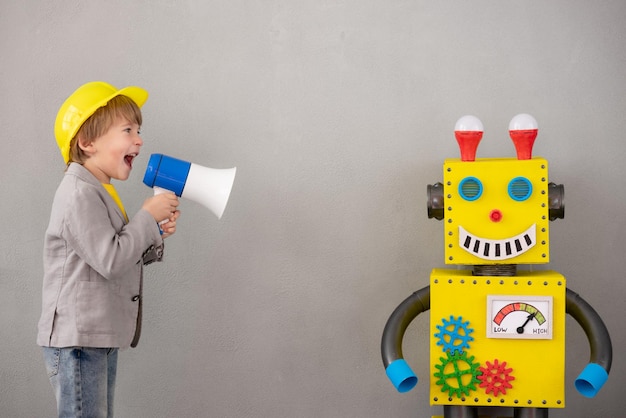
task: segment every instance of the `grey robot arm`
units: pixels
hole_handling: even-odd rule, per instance
[[[384,329],[381,344],[381,351],[383,363],[388,377],[399,392],[405,392],[409,391],[416,385],[418,380],[416,376],[403,358],[402,351],[402,343],[405,332],[411,321],[421,313],[430,309],[430,287],[428,286],[415,292],[401,303],[394,311],[389,318]]]
[[[604,323],[596,311],[579,295],[575,292],[568,289],[566,291],[566,312],[574,318],[583,329],[589,341],[590,347],[590,362],[580,374],[575,381],[575,385],[577,389],[582,395],[590,398],[595,396],[607,380],[612,361],[612,346],[609,333]]]

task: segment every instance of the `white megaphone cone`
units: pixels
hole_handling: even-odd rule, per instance
[[[236,173],[236,168],[224,169],[216,169],[203,166],[160,154],[152,154],[149,160],[143,180],[144,184],[155,189],[155,194],[159,193],[159,189],[164,189],[174,193],[180,197],[194,201],[204,206],[214,213],[220,219],[227,204]]]

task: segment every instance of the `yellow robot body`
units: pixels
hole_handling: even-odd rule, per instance
[[[433,269],[430,282],[431,310],[430,368],[430,401],[432,405],[447,405],[564,408],[565,338],[565,307],[566,281],[562,275],[554,271],[520,272],[513,277],[475,276],[469,270]],[[524,331],[517,332],[523,325]]]

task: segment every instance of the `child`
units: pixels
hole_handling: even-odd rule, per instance
[[[142,119],[140,108],[147,99],[148,93],[139,87],[129,87],[119,90],[105,82],[92,82],[79,87],[61,106],[55,122],[55,136],[67,167],[65,174],[56,192],[44,241],[44,268],[42,314],[39,322],[37,342],[43,349],[47,372],[55,393],[59,417],[113,417],[113,402],[118,350],[136,346],[140,335],[142,299],[143,265],[163,258],[163,239],[174,233],[179,215],[177,196],[170,192],[148,198],[135,216],[129,219],[110,179],[126,180],[143,143],[140,134]]]

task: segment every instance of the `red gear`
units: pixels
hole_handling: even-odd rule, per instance
[[[510,375],[513,369],[511,368],[506,369],[506,362],[499,363],[498,359],[495,359],[493,365],[488,360],[486,363],[486,367],[478,367],[482,374],[476,377],[482,382],[478,385],[482,388],[486,388],[486,393],[492,392],[497,397],[499,393],[506,394],[506,389],[511,389],[512,385],[508,383],[516,378]]]

